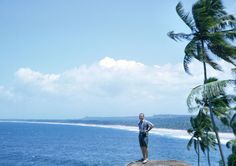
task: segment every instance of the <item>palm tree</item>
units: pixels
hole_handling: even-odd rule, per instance
[[[227,148],[231,148],[232,153],[228,156],[228,166],[232,166],[236,165],[236,138],[233,139],[231,140],[226,143]],[[229,124],[233,131],[235,137],[236,137],[236,113],[233,113],[232,117]]]
[[[226,145],[227,148],[231,148],[232,153],[228,156],[228,166],[232,166],[236,165],[236,112],[235,114],[236,106],[231,113],[231,117],[230,120],[229,125],[231,128],[234,134],[235,138],[227,142]],[[236,75],[236,68],[232,69],[232,72],[235,77]],[[236,101],[236,97],[234,97],[233,100]]]
[[[188,133],[192,136],[190,140],[187,145],[188,150],[189,150],[192,144],[193,143],[194,143],[194,147],[196,152],[198,156],[198,166],[200,165],[200,147],[203,152],[205,155],[205,150],[207,150],[208,164],[210,166],[210,160],[209,153],[210,147],[213,148],[214,148],[216,144],[214,135],[209,133],[212,129],[210,118],[207,114],[205,114],[203,109],[201,110],[200,110],[198,114],[195,118],[191,117],[190,120],[192,128],[188,129]]]
[[[206,149],[207,151],[207,155],[208,165],[211,166],[210,157],[210,148],[214,149],[215,150],[216,150],[215,147],[216,143],[217,144],[215,140],[216,140],[216,139],[215,135],[214,135],[208,132],[212,132],[213,131],[213,127],[211,121],[211,120],[208,114],[208,110],[203,108],[200,112],[201,113],[200,116],[202,114],[201,118],[205,121],[206,121],[205,124],[204,128],[205,134],[204,132],[204,137],[202,137],[202,139],[205,144]],[[203,152],[205,153],[204,150]]]
[[[189,150],[192,145],[193,142],[194,144],[194,148],[197,154],[198,158],[198,166],[200,165],[200,143],[203,143],[201,142],[200,141],[201,134],[202,132],[202,128],[200,128],[198,127],[198,123],[197,119],[195,119],[191,117],[190,120],[192,128],[193,129],[188,129],[188,133],[192,135],[192,136],[187,145],[187,149]]]
[[[217,146],[216,139],[215,135],[209,133],[209,131],[206,131],[206,134],[203,138],[203,142],[204,142],[207,144],[205,145],[207,150],[207,155],[208,165],[211,166],[210,155],[210,148],[211,148],[215,150],[216,150],[215,147],[216,144]]]
[[[210,112],[211,122],[212,122],[213,130],[215,133],[219,148],[221,154],[223,154],[222,148],[220,144],[220,140],[218,132],[218,129],[215,123],[216,122],[211,120],[216,117],[219,118],[224,124],[229,125],[229,113],[230,113],[232,109],[231,107],[233,102],[235,105],[235,97],[234,95],[230,95],[225,93],[225,88],[229,85],[235,85],[235,80],[225,80],[223,81],[215,81],[198,86],[192,90],[187,99],[187,104],[190,111],[194,111],[200,109],[206,109]],[[224,161],[222,157],[222,161],[224,165]]]
[[[197,59],[198,61],[202,62],[203,66],[204,76],[204,84],[207,80],[207,72],[206,63],[212,67],[217,70],[222,70],[220,65],[216,62],[213,56],[235,65],[236,53],[236,47],[229,42],[232,41],[236,38],[236,20],[234,16],[229,14],[225,11],[221,0],[198,0],[192,7],[192,16],[184,11],[183,6],[181,2],[178,3],[176,7],[177,14],[190,29],[192,33],[174,33],[174,31],[169,32],[168,36],[175,40],[179,40],[184,39],[190,41],[185,48],[185,54],[183,62],[184,68],[186,72],[190,74],[188,65],[192,62],[193,59]],[[218,141],[221,156],[224,166],[225,164],[224,156],[223,154],[220,141],[215,123],[212,106],[210,102],[208,106],[213,127],[215,133]]]
[[[228,147],[226,148],[231,148],[232,152],[233,153],[229,155],[228,158],[228,166],[235,166],[236,164],[236,139],[232,140],[229,140],[231,141],[227,142],[226,146]]]
[[[190,13],[186,13],[181,2],[178,3],[176,7],[177,14],[190,29],[192,33],[174,33],[174,31],[170,31],[168,34],[169,37],[177,41],[183,39],[190,41],[185,48],[185,54],[183,62],[184,68],[186,72],[190,74],[188,65],[193,59],[197,59],[199,61],[203,63],[204,75],[204,83],[207,79],[207,73],[206,64],[208,64],[212,67],[217,70],[222,70],[220,65],[213,60],[213,55],[230,63],[236,65],[234,61],[236,58],[236,49],[229,41],[229,40],[233,41],[236,37],[236,24],[235,17],[226,13],[222,4],[221,0],[199,0],[192,6],[192,16],[191,18]]]

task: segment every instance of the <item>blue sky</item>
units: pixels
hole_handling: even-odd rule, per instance
[[[182,68],[183,49],[186,42],[175,42],[167,37],[167,32],[173,30],[177,32],[190,32],[177,15],[174,9],[179,0],[166,0],[162,2],[155,0],[144,1],[138,0],[68,0],[42,0],[38,1],[24,0],[20,1],[14,0],[1,0],[0,5],[0,18],[1,22],[0,31],[1,35],[0,42],[0,76],[0,117],[5,118],[77,118],[85,116],[119,116],[136,115],[140,112],[144,112],[148,115],[159,114],[188,114],[185,100],[189,90],[201,82],[202,74],[201,67],[196,61],[192,65],[194,76],[189,76],[185,74]],[[236,13],[236,2],[232,0],[224,0],[225,8],[231,13]],[[230,67],[222,62],[226,69],[225,74],[210,71],[211,75],[226,77],[230,75],[228,71]],[[184,7],[189,11],[194,1],[183,0]]]

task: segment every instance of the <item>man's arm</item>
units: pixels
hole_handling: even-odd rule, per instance
[[[155,126],[150,122],[148,122],[148,127],[147,132],[148,132]]]

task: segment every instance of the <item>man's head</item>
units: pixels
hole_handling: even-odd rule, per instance
[[[140,113],[139,115],[139,119],[142,121],[144,118],[144,113]]]

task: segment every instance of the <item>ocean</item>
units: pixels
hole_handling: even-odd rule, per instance
[[[82,125],[58,123],[47,123],[39,122],[35,123],[15,122],[5,122],[1,121],[0,126],[0,165],[3,166],[123,166],[130,162],[141,158],[141,153],[139,147],[137,130],[133,127],[116,126]],[[186,137],[171,137],[170,134],[162,133],[150,133],[149,144],[149,159],[166,160],[181,160],[193,165],[197,165],[197,156],[193,148],[189,152],[186,147],[188,140]],[[219,151],[211,150],[211,158],[212,166],[217,166],[220,159]],[[201,165],[207,165],[207,161],[206,157],[203,153],[201,156]],[[224,144],[223,148],[226,156],[230,153],[230,149],[227,149]]]

